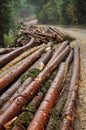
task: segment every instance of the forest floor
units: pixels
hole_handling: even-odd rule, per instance
[[[80,70],[80,75],[79,90],[78,94],[77,109],[77,113],[76,122],[76,126],[75,130],[86,130],[86,29],[70,28],[60,28],[60,30],[63,30],[72,36],[75,37],[76,41],[75,39],[72,43],[71,41],[71,45],[75,46],[79,46],[80,48],[80,59],[81,63]]]

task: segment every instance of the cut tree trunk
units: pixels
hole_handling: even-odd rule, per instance
[[[28,130],[43,130],[44,128],[44,126],[46,122],[52,107],[53,107],[54,104],[56,99],[58,96],[62,88],[61,85],[64,79],[65,64],[66,63],[62,63],[60,66],[60,67],[56,76],[46,95],[38,109],[31,122],[27,129]]]
[[[1,67],[16,57],[20,54],[33,46],[34,46],[35,39],[33,37],[28,44],[22,47],[17,49],[18,50],[13,51],[8,54],[7,54],[1,58],[0,59],[0,67]]]
[[[76,48],[74,48],[74,59],[73,70],[73,74],[71,80],[69,89],[68,98],[64,108],[63,115],[64,116],[62,125],[61,130],[69,130],[70,126],[70,123],[71,125],[73,121],[74,123],[75,113],[74,109],[75,107],[75,101],[77,96],[78,88],[79,81],[80,71],[80,52],[78,47]]]
[[[28,50],[21,54],[10,62],[3,67],[1,68],[0,72],[2,72],[8,69],[12,66],[16,64],[18,62],[25,58],[37,50],[43,47],[44,45],[43,43],[42,45],[34,47]]]
[[[39,58],[44,51],[46,47],[42,47],[42,48],[38,50],[28,57],[28,59],[19,66],[10,72],[5,75],[4,77],[0,78],[0,90],[1,92],[4,88],[8,87],[6,86],[13,82],[16,78],[22,74],[31,64]]]
[[[10,88],[10,91],[7,91],[8,93],[4,92],[4,94],[1,96],[1,98],[0,98],[0,107],[2,107],[0,111],[0,115],[4,110],[6,110],[7,108],[14,100],[19,94],[21,94],[22,91],[24,90],[27,85],[29,85],[34,80],[30,77],[25,80],[24,83],[22,84],[20,82],[16,82],[19,83],[18,85],[17,84],[14,84],[14,87],[13,88]],[[16,92],[14,94],[12,90],[14,90],[14,87],[16,87],[16,85],[17,85],[18,90],[16,90]],[[5,103],[7,99],[8,100],[7,103]],[[11,95],[11,91],[13,94]],[[9,99],[9,98],[11,98]],[[11,96],[10,95],[11,95]],[[2,107],[3,106],[3,107]]]
[[[47,65],[44,69],[31,84],[28,86],[27,87],[23,92],[20,97],[16,98],[15,102],[14,102],[10,105],[6,111],[3,111],[5,112],[1,115],[0,120],[0,122],[4,124],[6,123],[20,113],[21,110],[24,105],[28,103],[31,99],[41,86],[40,86],[42,82],[43,84],[44,80],[46,80],[49,76],[58,66],[63,59],[64,61],[64,59],[68,54],[70,52],[71,48],[70,46],[67,46],[61,54],[57,57],[56,58],[51,64]]]

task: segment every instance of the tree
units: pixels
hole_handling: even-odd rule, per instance
[[[59,24],[57,23],[62,24],[86,24],[86,0],[45,0],[47,1],[43,0],[27,0],[27,1],[36,6],[36,14],[39,21],[43,23],[54,23],[55,25],[55,23]]]
[[[6,33],[7,34],[8,33],[10,28],[12,28],[14,22],[13,18],[14,14],[13,16],[14,5],[14,1],[12,0],[0,0],[0,46],[5,47],[4,40],[4,34]]]

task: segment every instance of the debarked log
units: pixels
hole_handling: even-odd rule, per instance
[[[65,63],[62,63],[55,78],[50,87],[46,95],[38,109],[30,124],[27,129],[28,130],[43,130],[44,128],[44,126],[49,115],[50,111],[54,104],[56,99],[58,96],[61,89],[61,85],[63,81],[64,77],[65,65]]]
[[[38,50],[28,57],[28,59],[19,66],[10,72],[5,75],[4,77],[0,78],[0,91],[1,91],[5,88],[6,88],[8,84],[12,83],[15,79],[25,71],[31,64],[39,58],[44,51],[46,47],[42,47],[42,48]]]
[[[13,51],[8,54],[7,54],[1,58],[0,59],[0,67],[1,67],[16,57],[23,52],[30,48],[34,46],[35,39],[33,38],[31,38],[30,42],[26,45],[20,48],[18,48],[18,49]]]
[[[63,111],[63,116],[64,116],[62,125],[61,130],[69,130],[70,126],[70,124],[74,121],[75,115],[75,110],[74,112],[75,105],[75,101],[77,96],[78,88],[79,81],[80,71],[80,51],[78,47],[74,48],[74,61],[73,68],[73,72],[71,80],[68,94],[68,98]]]
[[[57,68],[61,61],[64,60],[64,59],[68,54],[70,52],[71,48],[70,46],[67,46],[62,53],[59,53],[61,54],[57,57],[56,58],[51,64],[47,65],[44,69],[37,77],[36,79],[35,77],[35,81],[34,81],[28,86],[27,87],[21,94],[21,96],[17,98],[16,99],[8,108],[8,109],[4,111],[5,112],[1,115],[0,119],[0,122],[4,124],[13,118],[20,113],[20,111],[25,104],[29,102],[34,95],[41,86],[40,86],[43,81],[47,79],[52,72],[53,71]]]

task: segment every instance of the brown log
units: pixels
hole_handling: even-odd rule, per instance
[[[6,89],[8,90],[4,92],[0,97],[0,109],[4,103],[5,102],[10,98],[8,97],[10,97],[14,94],[12,93],[16,93],[15,92],[21,84],[21,82],[19,80],[17,81],[8,89]]]
[[[70,46],[67,46],[62,53],[59,53],[61,54],[57,57],[56,58],[53,62],[45,67],[43,71],[39,74],[35,80],[36,81],[34,81],[28,86],[27,87],[23,92],[20,97],[16,98],[15,102],[14,102],[10,105],[6,111],[3,111],[5,112],[1,115],[0,119],[0,122],[4,124],[5,123],[12,119],[13,118],[20,113],[20,111],[25,104],[30,101],[30,100],[37,91],[41,86],[40,86],[43,81],[47,79],[52,72],[68,54],[70,52],[71,48]]]
[[[6,130],[4,126],[2,126],[4,125],[0,123],[0,130]]]
[[[15,92],[15,90],[16,92],[19,87],[19,86],[23,86],[21,84],[20,78],[18,81],[13,84],[10,88],[1,95],[0,100],[0,106],[1,108],[3,104],[4,106],[4,102],[8,101],[5,99],[9,99]],[[40,59],[31,66],[30,69],[32,68],[36,68],[42,70],[43,69],[50,58],[52,53],[52,50],[48,50],[45,52],[46,53],[42,55]],[[26,75],[28,71],[29,70],[27,70]],[[2,108],[1,111],[3,111]],[[31,77],[31,79],[32,79],[32,78]],[[6,107],[5,106],[5,108],[6,108]],[[0,111],[0,113],[1,113],[1,112]]]
[[[12,66],[16,64],[17,65],[16,63],[20,61],[28,56],[37,50],[43,47],[44,45],[43,43],[42,45],[34,47],[26,51],[18,56],[7,64],[3,67],[1,68],[0,73],[7,70]]]
[[[75,111],[74,111],[76,96],[77,98],[78,86],[79,81],[80,69],[80,52],[78,47],[76,48],[74,48],[74,60],[73,69],[73,73],[70,84],[68,96],[67,102],[66,102],[63,113],[64,117],[62,126],[61,130],[69,130],[69,128],[72,121],[73,123],[73,121],[75,117]]]
[[[65,62],[66,63],[65,67],[65,71],[63,83],[62,82],[63,88],[59,96],[59,100],[58,98],[57,101],[51,113],[48,124],[47,124],[45,129],[48,130],[60,129],[58,127],[60,124],[58,120],[62,117],[59,116],[61,116],[62,110],[65,104],[67,97],[68,93],[67,89],[69,88],[69,83],[70,81],[69,80],[71,76],[71,71],[70,73],[71,69],[68,71],[69,68],[71,64],[73,57],[73,50],[71,50],[71,51],[67,58]]]
[[[51,29],[56,35],[57,33],[57,39],[58,37],[59,41],[63,41],[63,39],[62,34],[58,31],[56,31],[53,27],[49,27],[50,31]]]
[[[5,54],[15,50],[16,49],[18,48],[1,48],[0,51],[0,55],[3,54]]]
[[[36,68],[40,70],[44,70],[43,69],[51,57],[52,53],[52,50],[50,49],[46,51],[37,62],[32,65],[31,68]]]
[[[50,60],[48,64],[51,64],[49,63],[53,62],[54,59],[64,50],[69,43],[68,41],[64,41],[61,45],[56,51]]]
[[[23,125],[17,124],[13,127],[13,129],[11,130],[26,130]]]
[[[14,87],[16,87],[16,83],[13,85],[13,88],[10,88],[9,91],[6,92],[4,92],[4,94],[1,96],[1,98],[0,98],[0,108],[2,109],[0,110],[0,114],[5,110],[7,109],[7,107],[14,101],[15,98],[16,98],[18,95],[21,94],[21,93],[25,88],[28,85],[34,80],[31,77],[27,78],[22,85],[20,81],[18,82],[17,83],[20,83],[18,84],[16,92],[14,94],[12,90],[14,90]],[[8,98],[8,102],[7,103],[5,103],[6,102],[6,98]],[[13,94],[10,93],[12,92]],[[10,97],[11,97],[11,98]],[[9,98],[10,98],[10,99]],[[2,106],[3,106],[3,107]],[[2,108],[1,107],[2,107]]]
[[[51,47],[55,44],[53,43],[55,42],[51,41],[47,43],[47,47]]]
[[[0,79],[0,90],[1,92],[4,88],[8,87],[6,86],[13,82],[16,78],[24,72],[35,60],[39,58],[42,53],[44,52],[45,48],[46,47],[42,47],[42,48],[38,50],[28,57],[27,61],[22,63],[22,64],[10,72],[5,75],[5,76]]]
[[[44,128],[44,126],[49,115],[50,111],[54,104],[56,99],[58,96],[61,89],[61,85],[63,81],[64,77],[65,64],[64,63],[62,64],[61,65],[57,74],[54,80],[47,93],[41,104],[38,109],[30,124],[27,129],[28,130],[43,130]]]
[[[42,92],[38,92],[37,94],[30,103],[29,105],[31,104],[31,106],[33,106],[33,109],[35,108],[35,109],[38,107],[43,98],[43,93]],[[15,122],[15,125],[14,125],[13,130],[20,130],[20,128],[25,128],[23,127],[24,126],[23,120],[25,122],[25,119],[21,118],[22,115],[23,115],[23,113],[21,113]],[[23,112],[25,112],[26,111],[26,114],[27,112],[32,114],[33,110],[30,107],[25,107],[25,108],[23,108]],[[35,110],[34,110],[35,113]],[[28,118],[30,118],[28,117]],[[33,113],[34,114],[34,113]],[[29,115],[28,116],[29,116]],[[11,124],[10,124],[11,125]]]
[[[22,47],[17,49],[18,50],[13,51],[10,53],[1,58],[0,59],[0,67],[1,67],[16,57],[20,54],[33,46],[34,46],[35,39],[33,37],[28,44]]]

